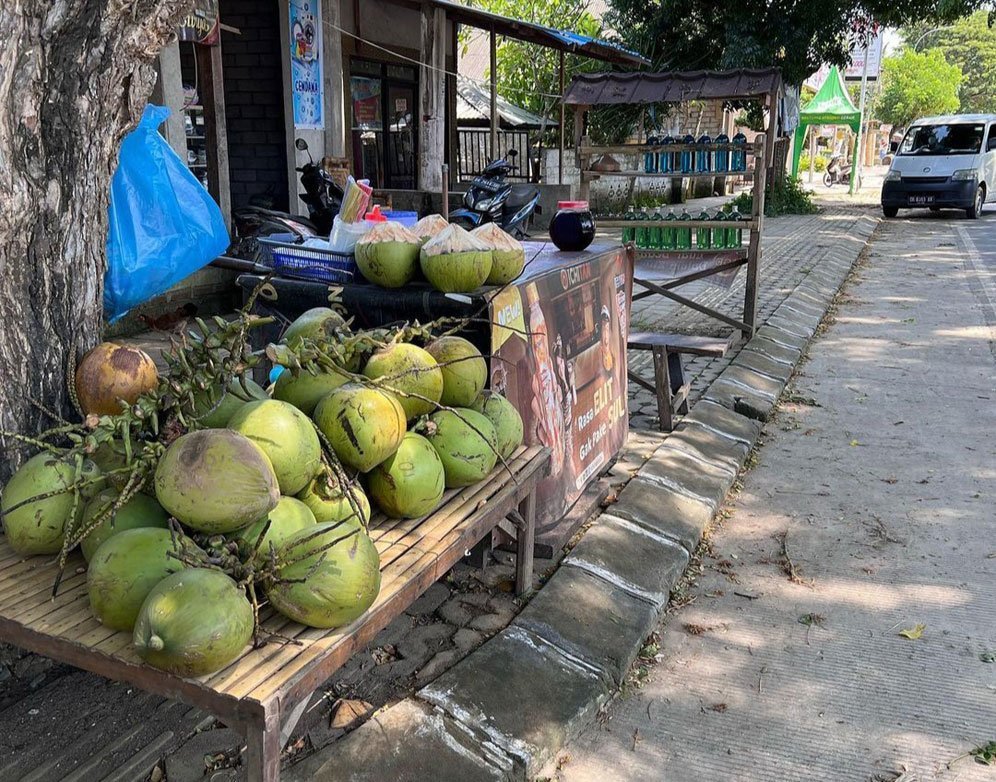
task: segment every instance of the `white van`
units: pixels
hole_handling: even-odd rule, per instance
[[[970,219],[981,217],[983,203],[996,200],[996,114],[929,117],[917,120],[910,126],[894,157],[882,188],[881,202],[885,217],[895,217],[900,208],[955,208],[964,209]]]

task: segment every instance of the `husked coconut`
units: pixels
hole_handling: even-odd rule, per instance
[[[448,221],[439,214],[431,214],[421,219],[413,226],[412,231],[416,236],[418,236],[423,244],[436,236],[449,225]]]
[[[475,237],[458,225],[450,224],[422,247],[420,257],[420,264],[424,275],[436,289],[448,293],[473,291],[483,285],[492,269],[492,251],[486,243]]]
[[[486,283],[494,285],[502,285],[510,283],[522,273],[525,265],[525,252],[522,244],[495,223],[487,223],[474,229],[471,234],[484,242],[493,250],[493,262],[491,271],[487,278]]]
[[[407,284],[414,277],[421,241],[417,236],[398,222],[388,221],[377,224],[358,241],[355,248],[355,257],[358,268],[367,280],[386,288],[398,288]]]

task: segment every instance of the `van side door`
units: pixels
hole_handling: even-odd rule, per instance
[[[984,179],[986,187],[986,201],[996,201],[996,121],[988,124],[987,136],[983,146],[980,170],[980,175]]]

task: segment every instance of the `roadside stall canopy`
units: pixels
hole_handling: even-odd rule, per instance
[[[737,69],[725,71],[708,71],[704,70],[680,72],[579,74],[575,76],[564,98],[565,104],[591,107],[595,106],[668,102],[676,103],[694,100],[739,100],[764,99],[779,92],[781,87],[781,71],[776,68],[761,69]]]
[[[800,113],[800,122],[795,132],[792,172],[792,176],[797,176],[803,147],[808,126],[813,125],[845,125],[851,128],[856,134],[859,130],[861,121],[860,113],[849,97],[838,69],[834,66],[830,70],[824,83],[816,95]]]

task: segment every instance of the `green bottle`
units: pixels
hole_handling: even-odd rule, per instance
[[[663,216],[660,207],[656,207],[652,219],[657,224],[651,228],[650,245],[656,249],[664,249],[663,232]]]
[[[742,244],[742,229],[738,227],[734,228],[726,228],[726,244],[727,248],[739,249]],[[727,217],[728,220],[735,224],[742,220],[742,216],[734,205],[732,210]]]
[[[667,216],[663,219],[667,224],[664,228],[662,234],[662,249],[669,250],[673,250],[677,249],[677,231],[674,223],[678,220],[673,210],[669,210]]]
[[[712,232],[710,228],[705,227],[696,229],[696,241],[697,249],[702,250],[706,250],[711,248],[712,244],[711,240],[712,236]],[[711,219],[707,211],[703,210],[699,215],[697,219],[703,221],[707,221]]]
[[[630,243],[634,242],[636,237],[635,232],[635,227],[631,226],[623,227],[622,236],[623,243]],[[633,205],[628,206],[623,218],[626,221],[636,221],[636,216],[635,209]]]
[[[636,230],[636,243],[639,248],[650,248],[650,228],[646,225],[639,225]],[[649,221],[650,217],[645,206],[643,207],[636,218],[640,221]]]
[[[677,249],[682,250],[690,250],[692,246],[692,228],[686,226],[677,229]],[[687,223],[692,220],[691,216],[687,211],[687,209],[683,209],[678,221]]]
[[[725,227],[712,228],[712,249],[724,249],[726,246],[727,236]],[[720,209],[714,218],[715,221],[724,221],[727,219],[724,212]]]

